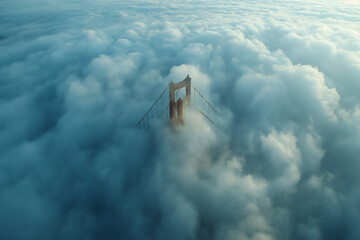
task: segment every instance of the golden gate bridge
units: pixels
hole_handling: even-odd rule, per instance
[[[135,127],[140,129],[149,130],[151,123],[154,119],[162,118],[171,120],[171,122],[179,124],[184,124],[184,115],[191,111],[193,112],[195,117],[199,117],[206,120],[211,124],[215,124],[214,119],[217,115],[217,111],[215,109],[205,98],[191,83],[191,79],[188,74],[187,76],[183,81],[176,83],[171,81],[167,87],[163,91],[157,99],[136,125]],[[166,94],[168,91],[168,95]]]

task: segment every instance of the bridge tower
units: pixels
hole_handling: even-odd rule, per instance
[[[172,80],[169,84],[169,112],[170,120],[176,120],[180,123],[183,124],[183,120],[184,120],[183,116],[184,110],[184,104],[186,107],[190,107],[191,101],[191,79],[188,74],[187,76],[183,81],[176,83],[175,84]],[[184,87],[186,88],[186,95],[184,99],[184,100],[180,97],[176,102],[175,99],[175,94],[176,93],[174,92]]]
[[[199,115],[204,119],[208,120],[211,124],[215,124],[210,114],[218,114],[214,108],[204,97],[191,83],[192,79],[188,76],[183,80],[181,82],[175,83],[171,81],[154,103],[151,106],[136,125],[135,127],[146,130],[150,129],[150,124],[153,119],[158,118],[164,116],[168,119],[170,119],[172,123],[177,123],[184,124],[184,113],[190,111],[190,110]],[[169,98],[168,100],[166,94],[167,89],[169,92]],[[185,87],[185,97],[183,91],[182,91]]]

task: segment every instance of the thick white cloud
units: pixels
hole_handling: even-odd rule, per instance
[[[265,1],[111,1],[15,1],[2,1],[0,9],[0,221],[0,239],[253,239],[360,239],[359,189],[360,107],[360,51],[359,4],[354,1],[280,1],[269,3]],[[185,125],[173,128],[163,121],[154,121],[149,132],[140,131],[133,127],[170,81],[181,81],[189,73],[195,85],[219,111],[215,127],[200,118],[187,113]]]

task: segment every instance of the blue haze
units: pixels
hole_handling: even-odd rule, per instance
[[[343,239],[356,240],[360,238],[360,178],[358,173],[360,168],[360,5],[354,1],[234,1],[99,1],[41,1],[0,0],[0,239],[198,239],[259,240],[292,239]],[[162,122],[154,122],[150,132],[139,131],[133,127],[169,82],[182,80],[188,72],[201,92],[216,106],[222,117],[214,128],[192,118],[175,130]]]

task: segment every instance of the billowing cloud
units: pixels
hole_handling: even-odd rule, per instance
[[[360,53],[359,4],[346,1],[278,1],[272,4],[265,1],[119,1],[17,1],[1,1],[0,14],[0,239],[234,239],[257,240],[284,239],[360,239],[359,185],[360,125]],[[184,126],[173,127],[163,120],[153,121],[151,129],[146,132],[133,127],[171,80],[176,82],[184,79],[189,73],[194,84],[219,111],[215,126],[188,113]]]

